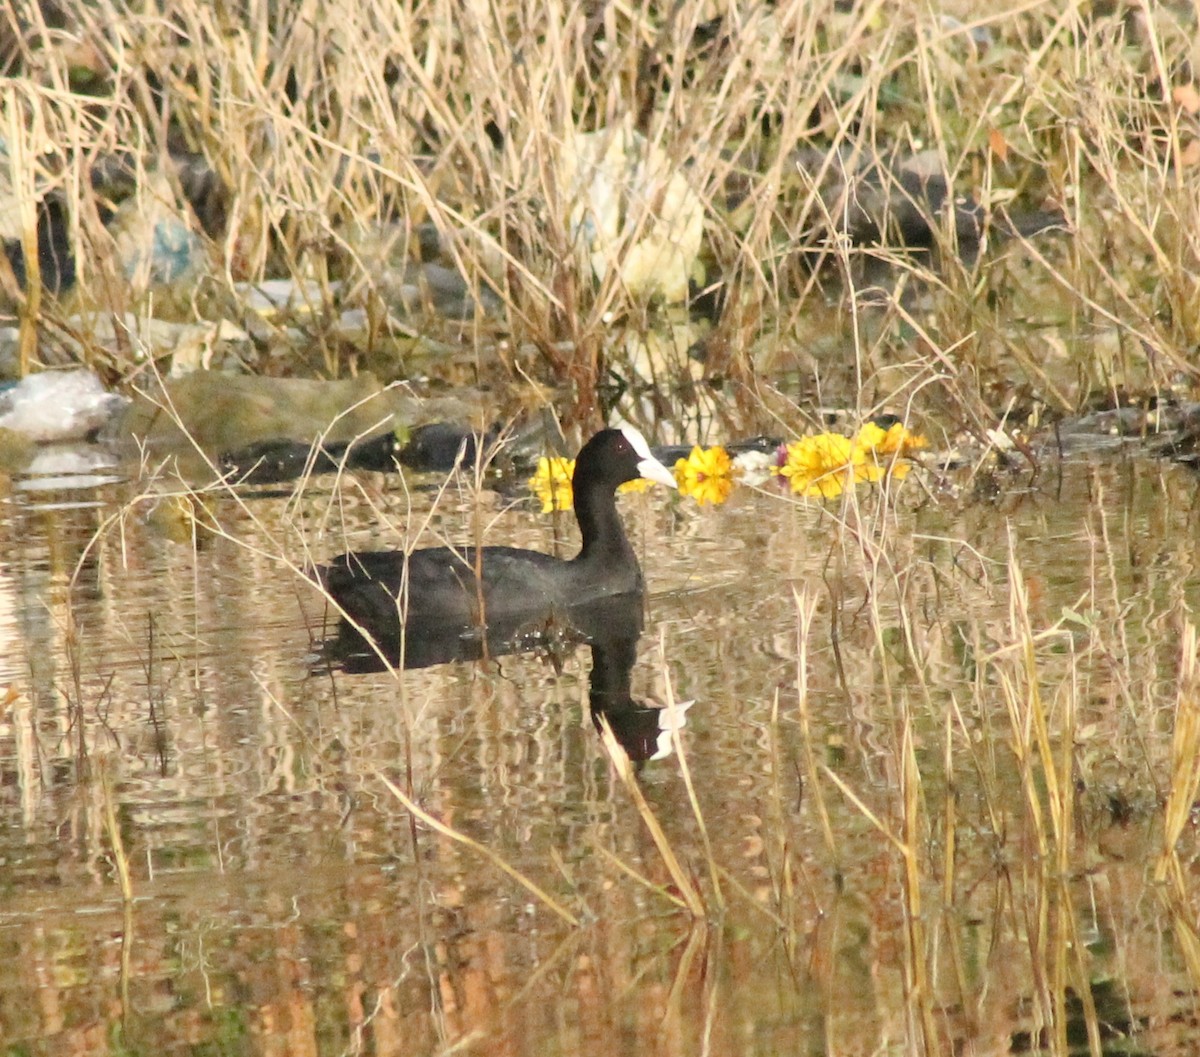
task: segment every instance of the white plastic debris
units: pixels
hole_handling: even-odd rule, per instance
[[[693,699],[666,705],[662,710],[658,719],[659,732],[656,739],[656,750],[649,760],[656,761],[667,757],[673,752],[674,736],[686,727],[686,713],[696,703]]]
[[[760,486],[764,484],[775,474],[778,463],[776,453],[767,453],[756,451],[745,451],[735,456],[732,461],[740,482],[750,486]]]
[[[704,223],[703,204],[679,167],[663,150],[629,127],[616,127],[589,133],[573,133],[563,145],[560,161],[561,178],[571,204],[570,225],[597,279],[602,280],[611,269],[617,271],[625,288],[635,296],[660,296],[668,302],[684,300],[700,252]]]
[[[321,309],[325,303],[325,288],[315,280],[295,281],[291,279],[270,279],[252,283],[238,283],[235,287],[247,308],[265,318],[272,318],[282,313],[311,314]],[[340,293],[341,283],[332,282],[327,285],[329,294]]]

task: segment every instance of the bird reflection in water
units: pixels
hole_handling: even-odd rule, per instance
[[[340,617],[335,634],[324,643],[322,660],[330,668],[353,674],[378,672],[393,668],[417,669],[445,663],[486,660],[523,652],[543,652],[560,671],[567,656],[580,644],[590,645],[592,656],[589,697],[590,711],[598,731],[605,719],[633,762],[662,759],[672,752],[672,733],[683,729],[691,701],[675,703],[673,707],[640,702],[632,697],[632,680],[643,623],[643,598],[638,596],[616,596],[573,607],[490,621],[486,627],[406,626],[402,641],[396,638],[394,624],[389,635],[372,636],[370,628],[359,629]]]

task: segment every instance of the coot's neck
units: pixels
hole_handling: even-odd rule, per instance
[[[626,536],[617,511],[613,484],[598,480],[574,491],[574,504],[582,538],[582,546],[575,562],[615,567],[625,566],[637,569],[636,556]]]

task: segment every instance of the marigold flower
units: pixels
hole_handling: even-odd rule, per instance
[[[868,422],[860,430],[855,439],[855,443],[862,448],[873,451],[877,456],[888,456],[895,455],[902,458],[911,457],[914,451],[928,447],[928,441],[924,436],[910,431],[900,422],[896,422],[886,429],[874,422]]]
[[[863,451],[863,465],[857,473],[861,479],[877,481],[888,475],[899,481],[906,476],[910,468],[908,460],[914,452],[929,445],[925,437],[911,432],[901,422],[895,422],[886,429],[874,422],[868,422],[860,430],[854,440],[855,446]]]
[[[812,497],[835,498],[858,479],[870,479],[863,475],[867,466],[862,448],[855,445],[847,438],[838,434],[825,433],[799,439],[785,447],[785,461],[778,472],[788,479],[793,493]]]
[[[542,503],[542,513],[549,513],[555,510],[563,511],[573,509],[573,495],[572,482],[575,466],[575,459],[556,456],[539,458],[535,474],[528,479],[528,485]]]
[[[694,446],[688,456],[677,460],[674,471],[681,495],[694,497],[701,506],[706,502],[716,505],[723,503],[728,499],[733,487],[733,462],[724,447],[716,446],[705,449]]]

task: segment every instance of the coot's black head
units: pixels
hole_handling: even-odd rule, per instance
[[[673,488],[677,486],[672,472],[655,458],[642,434],[632,427],[625,425],[618,428],[602,430],[594,435],[582,448],[577,459],[573,479],[573,488],[577,493],[590,487],[602,484],[613,489],[626,482],[642,478],[657,482]]]

